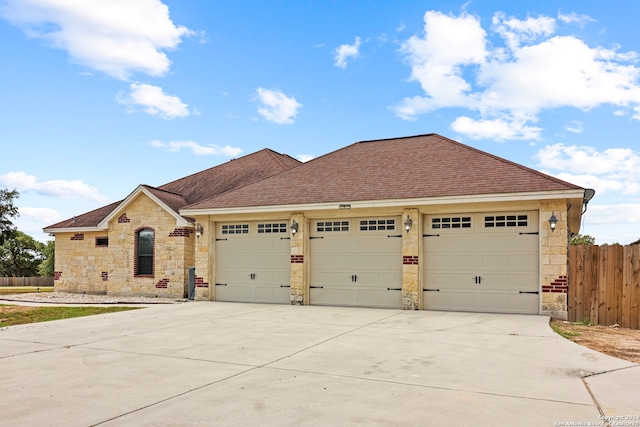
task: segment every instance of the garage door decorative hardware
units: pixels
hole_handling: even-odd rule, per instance
[[[249,273],[250,280],[254,280],[256,279],[256,275],[255,273],[251,273],[250,275]]]
[[[280,240],[290,240],[290,237],[281,237]]]
[[[400,235],[387,235],[388,238],[400,238],[402,237],[401,233]]]
[[[227,284],[225,283],[215,283],[215,286],[227,286]]]
[[[438,237],[441,235],[437,234],[423,234],[423,237]]]
[[[539,232],[519,232],[519,235],[539,235]]]
[[[310,286],[310,288],[315,289],[321,289],[325,287],[323,286]]]
[[[311,236],[310,239],[323,239],[323,236]]]
[[[290,288],[290,285],[280,285],[281,288]]]
[[[482,280],[482,277],[480,276],[475,276],[475,283],[477,284],[481,284]]]
[[[357,282],[357,275],[352,275],[351,277],[351,281],[353,282]]]
[[[438,292],[441,290],[439,289],[433,289],[423,288],[423,291],[426,292]]]
[[[387,288],[388,291],[400,291],[403,289],[401,288]]]
[[[219,241],[226,241],[229,239],[225,238],[217,238],[214,240]]]
[[[539,292],[537,291],[519,291],[519,294],[539,294]]]

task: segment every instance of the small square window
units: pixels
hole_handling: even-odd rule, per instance
[[[108,247],[108,237],[96,237],[95,242],[95,246],[98,247]]]

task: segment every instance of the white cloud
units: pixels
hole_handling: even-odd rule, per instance
[[[564,23],[569,24],[576,24],[582,27],[587,24],[591,22],[595,22],[595,20],[588,15],[580,14],[576,14],[574,11],[568,14],[564,14],[559,11],[558,14],[558,20]]]
[[[551,174],[559,178],[587,188],[593,188],[600,194],[611,192],[617,192],[626,196],[635,196],[640,195],[640,153],[627,148],[611,148],[599,151],[594,147],[558,144],[542,147],[535,156],[538,161],[538,166],[544,169],[551,170]]]
[[[527,126],[523,124],[528,120],[516,120],[512,118],[504,118],[475,120],[465,116],[457,118],[451,125],[452,129],[456,132],[467,136],[473,139],[495,139],[500,141],[522,139],[526,140],[533,139],[539,139],[542,128]]]
[[[152,147],[165,149],[170,152],[179,152],[182,148],[190,149],[194,155],[219,155],[233,157],[239,155],[242,151],[240,148],[232,147],[228,145],[222,147],[213,144],[209,145],[201,145],[193,141],[173,141],[165,142],[158,140],[153,140],[150,144]]]
[[[0,13],[13,24],[21,28],[30,37],[43,39],[53,47],[66,50],[72,61],[92,69],[100,71],[120,80],[127,80],[133,72],[139,72],[152,76],[163,76],[170,68],[170,61],[164,51],[175,49],[183,38],[197,34],[183,26],[176,26],[171,20],[168,7],[159,0],[114,0],[104,1],[62,0],[5,0],[5,4]]]
[[[315,156],[310,154],[299,154],[295,156],[296,158],[297,159],[302,162],[307,162],[315,158]]]
[[[564,126],[565,130],[566,130],[573,133],[581,133],[583,132],[584,124],[582,121],[577,120],[573,120],[568,124]]]
[[[361,44],[361,40],[360,37],[356,37],[353,45],[345,44],[339,46],[335,51],[335,66],[345,69],[347,65],[347,58],[354,58],[358,57],[359,53],[359,48]]]
[[[117,100],[122,104],[132,107],[132,111],[135,106],[141,106],[147,114],[166,119],[172,119],[178,117],[186,117],[190,115],[188,105],[182,102],[179,97],[172,95],[167,95],[161,87],[145,84],[138,84],[134,83],[130,85],[130,92],[126,97],[121,93],[117,95]]]
[[[65,198],[82,198],[101,202],[105,202],[108,200],[105,196],[101,195],[95,187],[89,186],[80,180],[67,181],[65,180],[54,180],[38,182],[37,177],[33,175],[29,175],[24,172],[10,172],[0,176],[0,184],[9,188],[16,189],[19,193],[32,191],[45,196],[49,196]]]
[[[63,215],[55,209],[47,208],[42,208],[20,207],[19,212],[21,218],[27,218],[39,223],[44,224],[52,224],[60,221],[64,219]]]
[[[261,104],[258,108],[259,114],[269,121],[279,124],[293,124],[293,119],[297,114],[302,104],[298,103],[295,98],[286,96],[285,94],[278,90],[271,90],[260,87],[257,90],[259,100]]]
[[[491,137],[495,134],[516,138],[539,138],[542,128],[532,128],[529,124],[537,122],[540,111],[562,107],[574,107],[585,111],[606,104],[618,107],[617,111],[632,111],[634,119],[640,120],[640,69],[634,65],[638,55],[634,52],[619,52],[617,48],[608,49],[590,46],[573,35],[555,35],[556,22],[554,18],[543,16],[521,20],[497,12],[493,18],[491,38],[481,26],[479,18],[464,12],[459,16],[447,15],[430,10],[424,17],[424,35],[413,35],[402,44],[401,49],[411,70],[411,79],[421,85],[423,94],[406,98],[392,108],[397,116],[408,121],[420,115],[442,108],[463,108],[478,113],[477,118],[460,117],[452,124],[462,132],[468,130],[471,137]],[[565,23],[572,20],[571,15],[562,15]],[[492,131],[492,127],[506,130]]]

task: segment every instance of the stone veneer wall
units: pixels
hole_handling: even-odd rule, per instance
[[[541,203],[540,216],[541,252],[542,306],[543,313],[563,318],[562,313],[567,313],[567,261],[569,232],[567,228],[567,205],[565,201],[551,201]],[[548,220],[553,213],[558,220],[556,231],[551,231]]]
[[[58,292],[86,293],[91,294],[107,294],[107,282],[104,278],[104,273],[108,272],[108,247],[96,247],[96,237],[107,237],[107,231],[98,232],[57,233],[55,237],[55,244],[56,250],[54,276],[54,290]]]
[[[215,223],[202,218],[195,219],[203,228],[203,232],[201,236],[195,240],[194,264],[196,268],[195,273],[195,300],[213,300],[215,288],[212,284],[214,283],[215,266],[213,262],[213,250],[215,250]]]
[[[176,219],[163,208],[142,193],[133,202],[128,205],[123,213],[109,223],[109,245],[108,293],[115,295],[137,295],[171,297],[181,298],[185,296],[188,278],[188,267],[194,263],[193,253],[194,233],[192,227],[176,227]],[[154,257],[153,276],[135,277],[135,238],[137,231],[146,228],[154,230]]]
[[[292,305],[298,305],[309,304],[308,298],[305,297],[305,292],[308,287],[306,285],[308,274],[308,254],[305,254],[306,250],[306,238],[309,227],[309,221],[301,214],[293,214],[288,225],[290,225],[294,219],[298,224],[298,230],[295,236],[291,236],[291,251],[290,288],[291,294],[290,296]]]
[[[420,243],[422,235],[422,231],[421,216],[417,209],[405,209],[401,221],[400,227],[402,235],[402,255],[403,259],[402,278],[402,309],[407,310],[417,310],[419,307],[419,301],[421,293],[420,284],[420,266],[419,262],[420,254]],[[412,219],[412,228],[407,233],[404,224],[407,218]]]

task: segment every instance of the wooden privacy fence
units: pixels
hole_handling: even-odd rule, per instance
[[[32,286],[39,287],[54,286],[54,277],[0,277],[0,287],[15,286]]]
[[[630,246],[612,245],[599,246],[595,245],[571,245],[569,249],[568,272],[568,321],[588,321],[592,324],[609,326],[617,324],[621,327],[640,329],[640,244]]]

